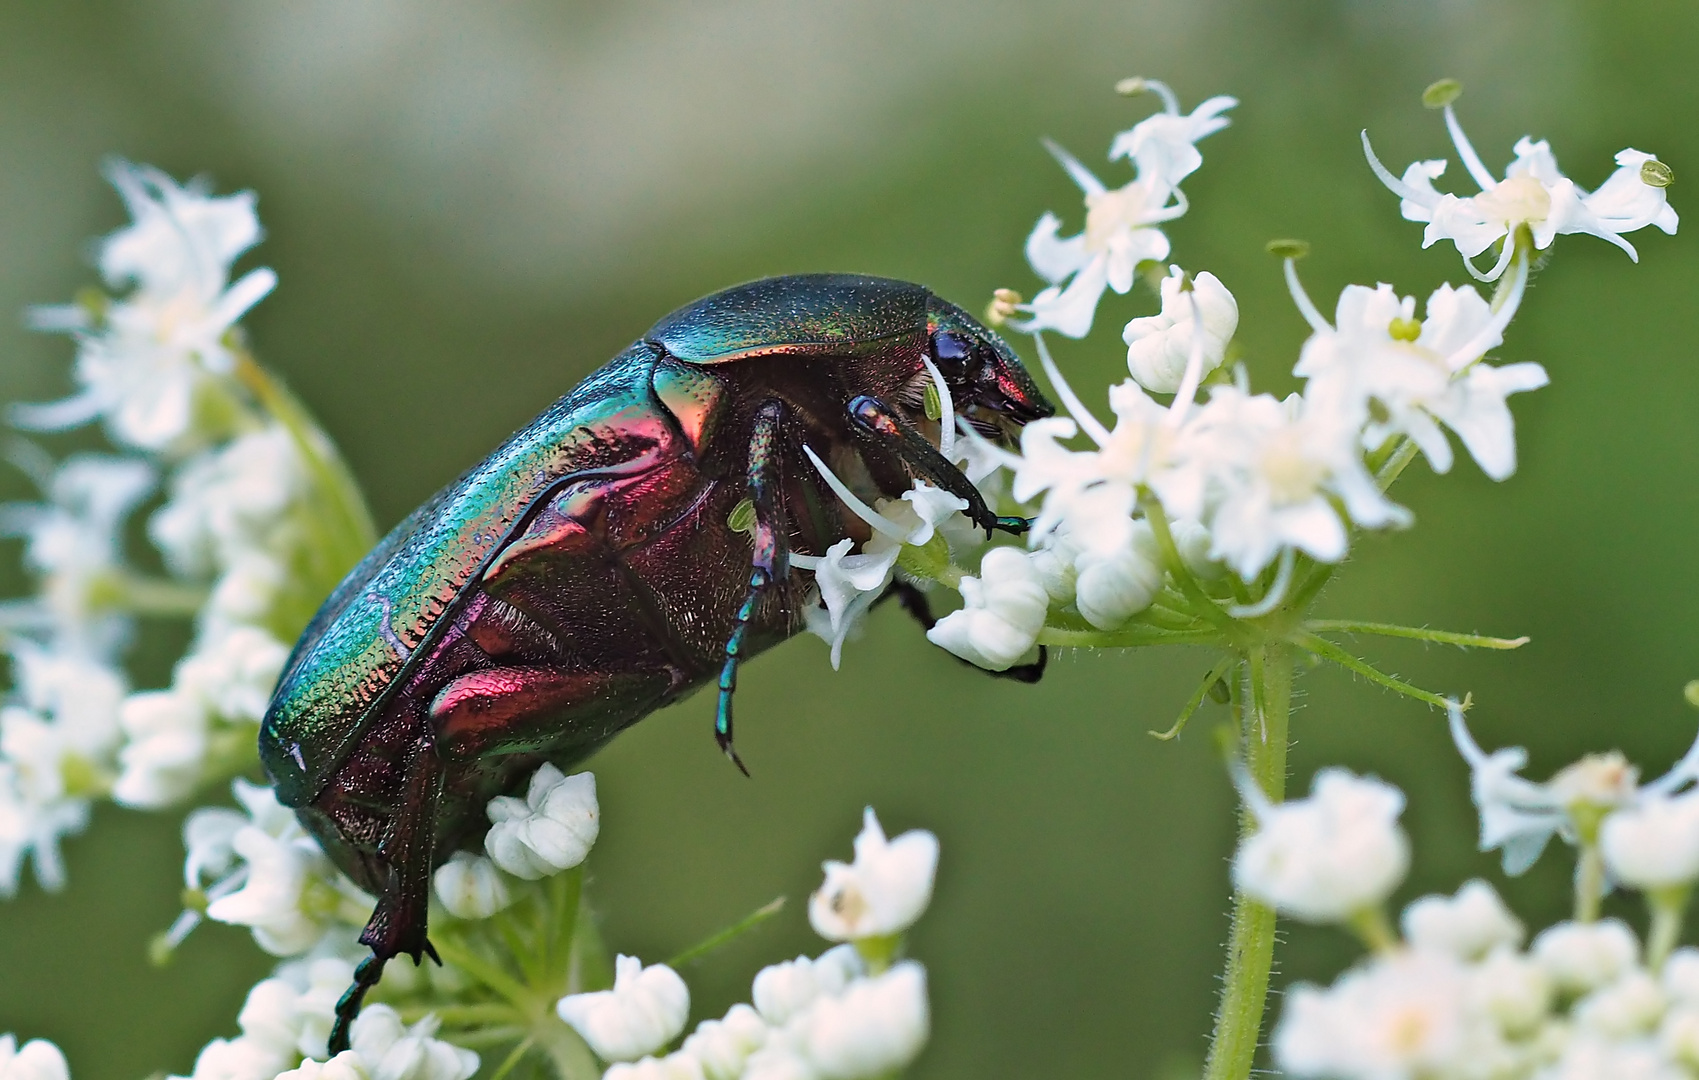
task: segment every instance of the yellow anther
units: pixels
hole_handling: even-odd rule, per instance
[[[1463,86],[1457,79],[1445,78],[1431,84],[1422,92],[1422,102],[1426,108],[1440,109],[1454,102],[1462,94]]]
[[[1421,321],[1411,318],[1398,317],[1391,320],[1388,329],[1389,336],[1395,340],[1407,342],[1414,342],[1419,338],[1421,330]]]
[[[1148,87],[1145,79],[1141,77],[1130,77],[1119,80],[1113,88],[1118,95],[1130,97],[1145,93]]]
[[[1673,171],[1669,165],[1654,159],[1643,162],[1640,169],[1640,177],[1643,183],[1656,188],[1666,188],[1672,185],[1674,181]]]
[[[1306,256],[1310,250],[1310,246],[1307,241],[1286,238],[1272,240],[1267,243],[1266,248],[1268,253],[1282,259],[1300,259]]]

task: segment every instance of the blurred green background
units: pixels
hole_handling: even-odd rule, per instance
[[[313,2],[8,3],[0,7],[0,313],[67,298],[91,277],[88,242],[123,219],[96,166],[110,152],[257,192],[270,237],[249,262],[275,266],[283,283],[248,321],[260,355],[294,385],[345,449],[385,528],[678,303],[760,274],[831,269],[909,277],[976,309],[997,285],[1035,290],[1020,244],[1046,207],[1079,224],[1079,195],[1037,144],[1049,134],[1101,169],[1108,139],[1152,107],[1109,92],[1125,74],[1167,78],[1190,105],[1215,92],[1243,100],[1187,187],[1194,211],[1170,230],[1182,266],[1215,271],[1239,296],[1243,348],[1259,385],[1281,389],[1305,331],[1262,244],[1277,235],[1312,241],[1304,276],[1326,309],[1342,284],[1385,280],[1423,296],[1442,280],[1467,280],[1451,249],[1426,251],[1357,152],[1363,126],[1392,166],[1448,152],[1440,118],[1418,106],[1420,89],[1442,75],[1463,79],[1462,118],[1494,169],[1522,133],[1548,136],[1577,182],[1597,185],[1625,144],[1657,153],[1676,170],[1675,205],[1699,214],[1685,181],[1699,169],[1699,8],[1689,2],[1587,3],[1570,0],[1181,0],[808,4],[771,0],[459,4]],[[781,893],[794,902],[777,921],[688,971],[700,1016],[740,999],[761,963],[819,948],[802,910],[822,856],[845,857],[865,803],[893,830],[925,825],[944,842],[936,903],[912,939],[934,982],[935,1034],[916,1076],[1184,1075],[1201,1061],[1220,961],[1233,805],[1202,716],[1180,743],[1155,742],[1208,662],[1202,654],[1062,655],[1037,689],[979,678],[933,648],[894,610],[880,613],[834,675],[819,641],[800,640],[753,663],[740,688],[740,747],[755,776],[746,781],[716,755],[703,699],[650,718],[596,759],[606,825],[591,866],[610,942],[648,958],[665,957]],[[1645,232],[1639,267],[1602,241],[1563,238],[1501,354],[1546,363],[1554,386],[1516,399],[1523,467],[1499,486],[1465,463],[1441,479],[1417,466],[1395,492],[1419,517],[1413,532],[1367,540],[1322,603],[1325,613],[1534,637],[1521,653],[1481,655],[1364,640],[1358,650],[1429,688],[1476,694],[1482,741],[1528,743],[1540,777],[1586,750],[1620,747],[1656,775],[1689,743],[1697,722],[1679,692],[1699,671],[1694,346],[1699,273],[1690,238]],[[146,966],[143,944],[175,914],[181,857],[176,819],[107,810],[69,847],[70,890],[0,903],[0,1029],[59,1040],[78,1080],[134,1080],[159,1068],[185,1072],[205,1039],[231,1033],[243,990],[268,964],[239,932],[203,928],[164,972]],[[1438,715],[1324,670],[1302,680],[1292,784],[1337,761],[1403,785],[1418,853],[1404,898],[1497,869],[1475,850],[1466,778]],[[64,393],[70,348],[0,318],[0,398],[46,400]],[[1062,359],[1084,388],[1125,374],[1114,328],[1155,303],[1141,292],[1107,300],[1096,344],[1064,346]],[[1329,978],[1353,953],[1338,933],[1292,926],[1277,978]],[[1507,891],[1539,923],[1567,906],[1568,860],[1551,855]],[[152,627],[142,649],[160,680],[172,632]],[[0,498],[28,494],[7,476]]]

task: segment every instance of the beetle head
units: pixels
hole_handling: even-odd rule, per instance
[[[969,421],[980,433],[999,442],[1012,443],[1023,425],[1054,414],[1054,406],[1046,399],[1011,348],[997,334],[954,305],[933,296],[929,308],[929,354],[949,386],[958,414]]]

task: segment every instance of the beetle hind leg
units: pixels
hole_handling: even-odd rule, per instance
[[[421,736],[409,753],[402,804],[378,850],[390,866],[389,880],[370,919],[358,940],[372,951],[356,968],[353,983],[338,1002],[327,1048],[334,1055],[349,1048],[351,1027],[368,990],[377,984],[388,960],[399,954],[410,954],[416,965],[427,955],[440,963],[426,936],[434,826],[442,773],[431,739]]]
[[[749,496],[755,512],[751,577],[745,596],[735,616],[734,627],[725,644],[723,665],[719,679],[715,734],[717,745],[745,775],[749,775],[733,744],[733,702],[737,672],[748,628],[766,591],[774,585],[787,562],[788,548],[779,501],[779,453],[784,406],[778,401],[768,401],[757,413],[750,443],[746,477]]]

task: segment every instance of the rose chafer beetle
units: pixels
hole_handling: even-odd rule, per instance
[[[670,315],[396,527],[339,585],[295,646],[261,727],[258,750],[278,792],[341,870],[380,899],[359,941],[372,949],[338,1008],[330,1050],[346,1049],[350,1021],[389,957],[432,953],[425,931],[431,870],[454,851],[480,842],[488,800],[519,787],[543,760],[568,768],[645,715],[718,679],[717,741],[734,762],[731,704],[738,663],[797,633],[811,580],[790,570],[788,552],[820,553],[844,537],[866,537],[802,454],[806,445],[867,494],[900,495],[918,478],[967,500],[969,517],[985,530],[1024,531],[1025,519],[997,517],[967,478],[940,453],[924,405],[933,379],[945,381],[958,418],[1005,443],[1026,423],[1054,412],[1006,343],[963,311],[915,284],[846,274],[768,278],[711,295]],[[892,588],[905,607],[929,625],[924,596],[900,583]],[[754,512],[746,535],[728,521],[746,500]],[[1005,673],[1031,681],[1043,670],[1040,661]]]

